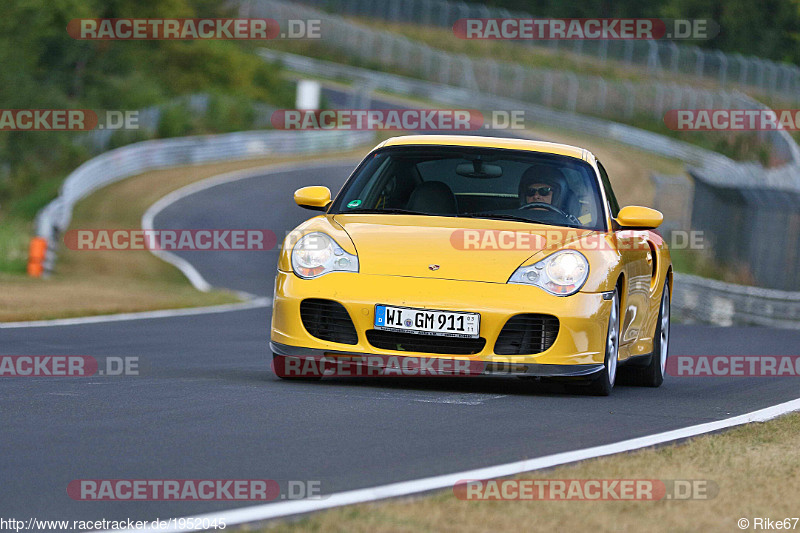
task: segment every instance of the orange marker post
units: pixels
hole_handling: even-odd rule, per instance
[[[27,268],[28,274],[32,277],[41,277],[43,273],[43,264],[45,259],[47,248],[47,240],[43,237],[33,237],[30,243],[29,252],[29,258]]]

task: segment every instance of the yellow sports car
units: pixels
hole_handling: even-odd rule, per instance
[[[294,201],[302,207],[325,212],[299,225],[283,242],[275,285],[270,348],[276,373],[283,378],[315,379],[332,375],[402,375],[506,375],[580,382],[595,394],[608,395],[622,374],[629,383],[657,387],[663,382],[668,354],[672,268],[669,250],[655,230],[664,218],[658,211],[633,205],[620,209],[604,167],[588,150],[560,144],[490,137],[422,135],[397,137],[382,142],[361,162],[333,201],[327,187],[305,187],[295,192]],[[343,373],[343,363],[363,371]]]

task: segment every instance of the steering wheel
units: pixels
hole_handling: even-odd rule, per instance
[[[572,215],[567,213],[551,204],[544,202],[533,202],[521,206],[519,209],[521,210],[526,209],[531,209],[542,208],[559,214],[576,224],[580,224],[580,222],[577,218]]]

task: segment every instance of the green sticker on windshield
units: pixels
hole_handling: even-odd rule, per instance
[[[349,208],[355,208],[361,205],[362,201],[359,199],[351,201],[347,204],[348,209]]]

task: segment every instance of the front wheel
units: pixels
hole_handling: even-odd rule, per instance
[[[618,364],[620,317],[620,304],[619,291],[617,287],[614,291],[612,299],[612,303],[607,332],[607,339],[605,353],[604,367],[602,373],[590,384],[590,389],[593,394],[600,396],[609,396],[615,384]]]
[[[670,329],[670,298],[668,280],[664,286],[659,315],[654,337],[652,354],[648,366],[644,367],[634,367],[626,368],[628,379],[632,385],[651,387],[658,387],[663,383],[667,365]]]

